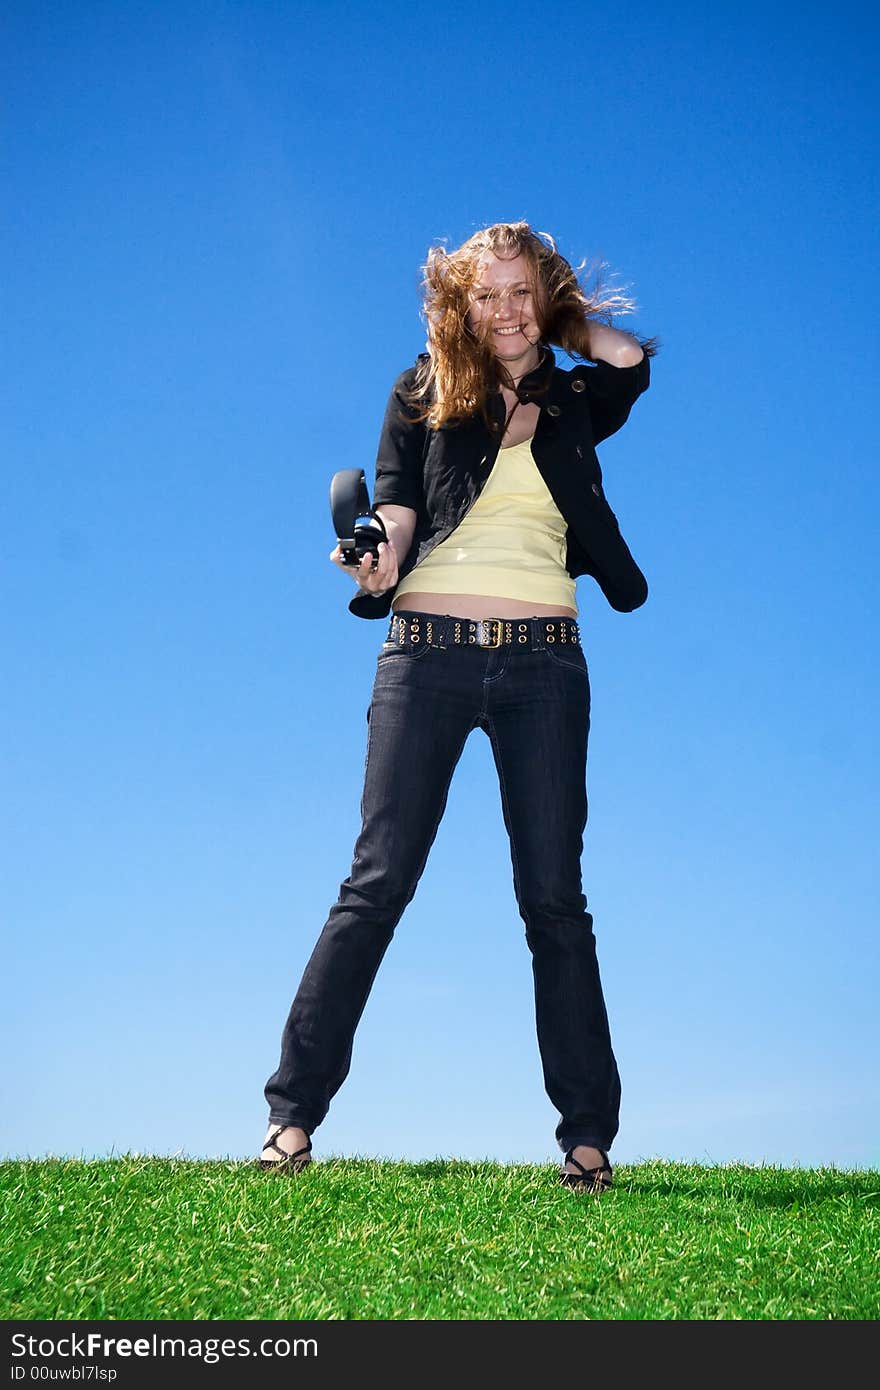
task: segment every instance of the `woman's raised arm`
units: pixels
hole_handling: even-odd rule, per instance
[[[643,358],[644,352],[637,339],[632,335],[596,321],[589,321],[589,357],[597,361],[604,361],[612,365],[622,367],[637,365]]]

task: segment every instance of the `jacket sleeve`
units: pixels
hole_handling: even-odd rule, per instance
[[[410,368],[399,376],[395,382],[388,401],[378,447],[373,500],[373,507],[385,504],[403,506],[419,511],[423,504],[423,460],[426,426],[414,418],[418,411],[407,399],[407,392],[413,383],[415,368]]]
[[[635,365],[618,367],[604,361],[599,361],[585,372],[593,431],[593,443],[597,444],[620,429],[627,420],[633,405],[640,394],[648,388],[650,380],[649,356],[644,355]]]

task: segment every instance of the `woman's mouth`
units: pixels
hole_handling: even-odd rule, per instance
[[[492,331],[502,336],[511,336],[521,332],[521,326],[518,325],[514,327],[497,327]]]

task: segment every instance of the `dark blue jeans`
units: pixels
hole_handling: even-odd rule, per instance
[[[351,867],[307,965],[283,1032],[280,1065],[264,1087],[272,1121],[315,1131],[349,1072],[354,1035],[376,974],[400,918],[413,897],[445,809],[451,779],[469,734],[477,726],[490,737],[510,844],[516,897],[532,959],[538,1040],[547,1094],[561,1116],[555,1135],[562,1150],[578,1143],[609,1149],[618,1129],[620,1086],[600,980],[592,920],[582,888],[581,859],[587,814],[586,765],[591,687],[581,645],[547,645],[541,631],[526,644],[500,647],[382,645],[369,710],[362,821]]]

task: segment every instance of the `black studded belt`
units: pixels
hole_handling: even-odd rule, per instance
[[[566,616],[536,617],[522,619],[494,618],[474,620],[448,615],[406,611],[392,616],[387,641],[401,645],[424,644],[439,647],[472,645],[484,648],[524,645],[534,648],[557,643],[561,645],[578,645],[580,640],[577,620]]]

